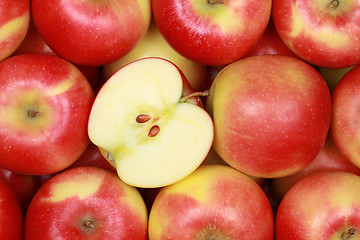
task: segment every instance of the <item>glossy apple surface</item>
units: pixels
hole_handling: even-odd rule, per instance
[[[0,151],[0,166],[9,170],[25,174],[36,175],[53,173],[64,169],[77,160],[89,144],[89,139],[87,133],[87,123],[90,111],[94,98],[94,94],[88,81],[76,67],[60,57],[47,55],[25,54],[12,57],[0,62],[0,144],[3,146]]]
[[[147,240],[147,224],[148,216],[145,204],[139,192],[133,187],[127,185],[119,179],[117,175],[103,169],[94,167],[79,167],[70,169],[58,174],[45,183],[36,194],[30,204],[25,219],[25,239],[29,240],[48,239],[86,239],[97,240],[112,239]]]
[[[303,179],[294,185],[285,195],[280,204],[276,215],[275,224],[275,240],[305,240],[326,240],[333,239],[346,240],[359,239],[360,219],[360,176],[350,173],[337,171],[339,172],[324,172],[311,175]]]
[[[149,215],[149,240],[171,239],[175,240],[179,239],[196,239],[200,240],[217,239],[221,240],[232,239],[243,239],[245,235],[247,239],[251,239],[272,240],[274,233],[274,220],[272,210],[269,202],[265,194],[259,186],[250,178],[238,171],[230,167],[222,165],[205,165],[200,167],[190,175],[182,180],[172,185],[162,188],[156,197]]]
[[[30,0],[2,0],[0,3],[0,61],[4,60],[12,54],[19,46],[24,39],[26,34],[29,27],[30,19]]]
[[[331,96],[325,81],[315,69],[306,63],[296,58],[278,55],[261,55],[242,59],[228,65],[219,72],[215,78],[210,90],[210,95],[207,100],[206,108],[212,116],[214,123],[215,135],[213,147],[220,157],[231,166],[251,176],[266,178],[281,177],[292,174],[301,170],[313,161],[320,151],[325,142],[329,128],[331,116]]]
[[[40,0],[34,0],[30,2],[35,26],[44,40],[55,53],[73,63],[81,65],[101,66],[114,61],[127,53],[138,43],[145,34],[150,23],[151,9],[149,0],[138,0],[128,1],[124,0],[104,1],[99,1],[85,0],[75,1],[69,0],[65,1],[61,0],[52,1]]]
[[[202,64],[215,66],[220,65],[224,65],[239,59],[245,55],[256,43],[259,40],[265,29],[269,20],[271,11],[271,0],[265,0],[236,1],[226,0],[210,0],[206,1],[202,0],[153,0],[152,5],[153,15],[160,32],[173,48],[185,57]]]
[[[360,2],[356,0],[345,1],[337,0],[310,0],[305,2],[297,0],[274,0],[272,7],[272,15],[274,23],[280,37],[293,52],[302,59],[314,65],[323,67],[336,68],[342,68],[352,66],[360,63],[360,48],[358,47],[360,42],[360,16],[358,12],[360,7]]]

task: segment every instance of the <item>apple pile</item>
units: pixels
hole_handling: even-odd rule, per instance
[[[335,0],[100,0],[1,0],[0,8],[0,240],[100,239],[143,240],[183,239],[204,240],[353,240],[360,239],[360,56],[360,2]]]

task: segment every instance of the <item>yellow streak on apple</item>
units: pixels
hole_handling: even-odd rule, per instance
[[[52,87],[47,90],[47,95],[50,96],[54,96],[59,95],[67,91],[72,87],[74,83],[80,72],[74,70],[74,69],[70,69],[72,70],[69,76],[68,76],[63,80],[61,81],[56,85]]]
[[[84,199],[96,193],[101,185],[102,181],[103,181],[103,177],[99,175],[99,176],[90,175],[88,176],[80,176],[75,179],[66,181],[59,183],[53,187],[52,192],[52,196],[47,199],[52,202],[59,202],[72,197],[77,197],[80,199]]]
[[[0,31],[0,42],[4,41],[5,40],[10,36],[19,32],[23,27],[24,29],[24,23],[29,21],[29,12],[26,12],[26,13],[12,20],[1,26]]]
[[[139,6],[142,13],[143,19],[145,23],[150,23],[151,15],[151,1],[147,0],[137,0]]]
[[[205,1],[191,0],[191,5],[195,6],[194,7],[194,11],[200,14],[201,16],[211,20],[213,22],[219,27],[224,34],[230,34],[238,31],[244,29],[244,24],[242,20],[239,16],[233,9],[241,9],[243,1],[233,1],[228,3],[234,6],[230,6],[223,4],[218,4],[210,5]]]
[[[327,46],[334,48],[338,48],[346,45],[351,40],[346,33],[333,31],[333,28],[329,25],[323,25],[319,28],[314,28],[305,22],[301,14],[299,9],[298,2],[292,6],[292,13],[293,17],[292,26],[292,30],[289,35],[292,39],[296,37],[302,33],[309,38],[318,40],[320,44],[324,44]]]

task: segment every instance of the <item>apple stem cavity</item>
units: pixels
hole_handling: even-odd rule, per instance
[[[38,111],[33,110],[29,110],[28,112],[28,116],[31,118],[37,117],[40,116],[40,112]]]
[[[160,131],[160,127],[158,125],[154,125],[154,127],[153,125],[149,131],[148,136],[151,137],[156,137],[154,136],[158,135],[159,131]]]
[[[225,0],[208,0],[208,4],[212,5],[219,4],[224,4],[225,2]]]
[[[356,229],[354,228],[349,228],[348,231],[343,233],[342,235],[342,239],[345,240],[349,239],[356,233]]]
[[[193,97],[205,97],[209,96],[210,91],[209,90],[208,88],[207,90],[199,92],[194,92],[181,98],[179,101],[182,103],[186,102],[189,99]]]
[[[339,0],[332,0],[329,5],[330,8],[334,8],[338,7],[339,3]]]

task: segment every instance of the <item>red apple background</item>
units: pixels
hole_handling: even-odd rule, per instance
[[[1,62],[0,67],[0,143],[2,147],[0,151],[0,166],[9,170],[25,174],[37,175],[53,173],[64,169],[74,163],[84,151],[90,142],[87,133],[87,123],[90,109],[94,99],[94,94],[89,83],[82,73],[73,65],[60,57],[47,55],[24,54],[11,57]]]

